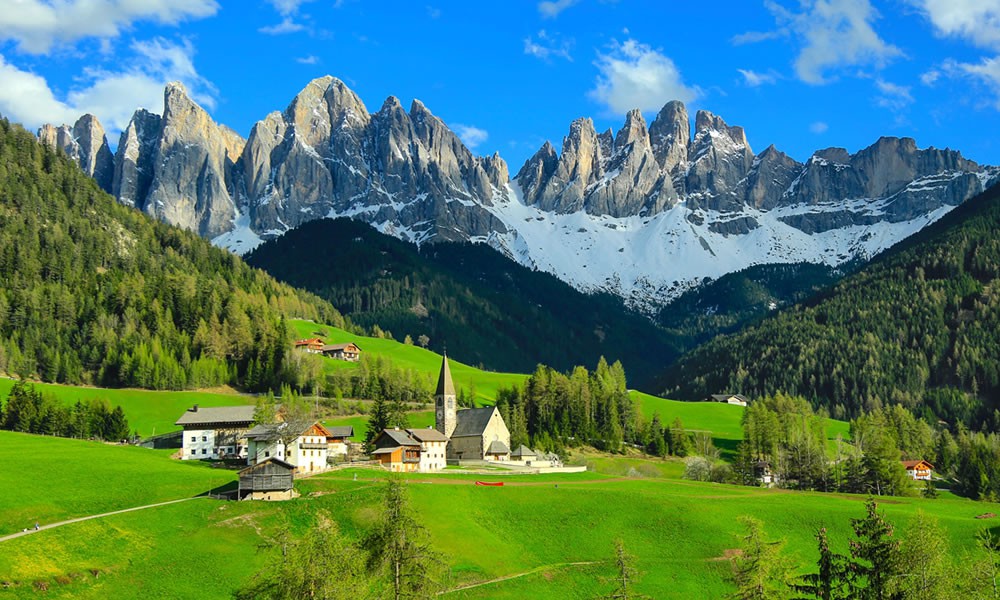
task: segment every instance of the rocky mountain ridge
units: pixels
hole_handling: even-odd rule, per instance
[[[120,201],[161,219],[191,229],[240,254],[313,218],[346,216],[366,222],[384,232],[418,244],[438,240],[484,242],[528,266],[549,271],[583,291],[608,290],[641,307],[654,308],[701,281],[756,264],[808,261],[833,265],[874,254],[915,231],[981,191],[997,177],[997,170],[965,159],[955,150],[919,149],[911,138],[883,138],[853,156],[840,147],[820,150],[802,164],[772,147],[755,156],[743,130],[704,110],[695,114],[693,136],[686,106],[669,101],[648,126],[640,110],[629,111],[620,130],[597,133],[591,119],[574,120],[559,152],[547,141],[512,178],[502,157],[476,157],[444,123],[416,99],[406,112],[397,98],[390,96],[376,113],[369,113],[361,99],[342,82],[329,76],[311,81],[282,112],[273,112],[254,126],[246,139],[218,124],[176,84],[166,86],[163,116],[139,109],[121,137],[113,158],[97,118],[87,114],[72,127],[43,126],[38,138],[62,149]]]

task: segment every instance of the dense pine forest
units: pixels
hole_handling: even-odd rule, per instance
[[[448,353],[464,362],[496,370],[531,372],[539,361],[564,371],[578,364],[594,364],[602,354],[622,361],[641,390],[650,376],[679,355],[671,336],[642,316],[627,310],[619,299],[606,295],[585,295],[549,274],[526,269],[483,244],[436,243],[418,247],[379,233],[366,224],[340,219],[311,221],[259,247],[246,259],[251,265],[262,268],[283,281],[321,295],[356,323],[371,329],[375,324],[398,339],[427,337],[430,348]]]
[[[994,188],[948,213],[942,220],[876,259],[873,263],[807,303],[784,311],[736,334],[719,337],[686,356],[665,374],[665,394],[688,400],[721,391],[739,392],[756,397],[782,391],[803,396],[828,409],[834,418],[847,419],[892,403],[903,405],[924,418],[964,424],[975,429],[997,430],[1000,425],[998,406],[1000,387],[1000,242],[995,233],[1000,227],[1000,190]]]
[[[280,283],[192,233],[154,221],[135,210],[118,204],[67,158],[38,143],[34,136],[20,127],[0,119],[0,282],[0,372],[51,382],[176,389],[232,384],[253,390],[274,389],[294,378],[285,360],[291,334],[285,316],[311,318],[343,326],[342,316],[324,301]]]

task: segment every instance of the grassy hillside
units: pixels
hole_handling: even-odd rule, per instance
[[[754,397],[781,391],[804,396],[830,408],[832,415],[844,418],[886,403],[902,404],[932,420],[941,419],[975,428],[1000,428],[995,412],[1000,406],[1000,285],[1000,188],[995,187],[957,208],[911,240],[906,241],[818,297],[732,335],[719,337],[684,357],[664,375],[666,395],[693,399],[721,389],[736,390]]]
[[[95,442],[45,437],[0,431],[0,464],[6,465],[0,471],[0,488],[6,492],[0,495],[0,535],[15,532],[39,522],[45,524],[72,518],[197,495],[235,480],[235,472],[212,468],[198,461],[184,462],[168,459],[169,452]]]
[[[431,347],[440,352],[446,345],[452,356],[468,364],[481,364],[493,370],[531,372],[538,361],[564,371],[578,364],[595,365],[601,355],[621,361],[640,389],[650,375],[660,370],[665,359],[676,355],[672,338],[644,317],[627,310],[618,297],[582,294],[552,275],[523,267],[484,244],[434,243],[419,247],[379,233],[366,224],[340,219],[307,222],[277,239],[266,242],[247,257],[248,262],[283,280],[327,299],[352,320],[367,327],[377,325],[399,337],[428,335]]]
[[[474,475],[410,475],[408,488],[422,523],[429,529],[435,546],[444,554],[452,575],[450,588],[528,572],[526,576],[446,594],[453,598],[539,598],[592,597],[606,591],[614,538],[622,538],[643,573],[635,590],[657,598],[716,598],[728,593],[726,551],[738,546],[738,516],[751,513],[763,521],[769,537],[786,539],[788,556],[804,570],[816,559],[813,535],[818,527],[827,527],[835,550],[846,552],[850,518],[863,514],[862,496],[787,492],[683,481],[657,476],[658,465],[669,467],[673,461],[644,461],[641,478],[618,478],[597,473],[508,477],[503,488],[474,487]],[[300,480],[301,499],[283,503],[237,503],[201,500],[80,523],[2,543],[0,554],[0,580],[20,583],[0,594],[13,598],[36,598],[33,581],[49,584],[48,598],[223,598],[259,566],[277,556],[257,548],[285,527],[299,535],[318,509],[332,513],[348,536],[357,536],[373,522],[380,501],[382,476],[370,471],[347,471]],[[916,521],[918,508],[938,518],[946,534],[956,566],[964,552],[972,549],[974,532],[988,524],[973,518],[989,509],[981,503],[954,499],[932,500],[891,498],[881,506],[900,534]],[[62,487],[62,480],[41,478],[33,484],[33,474],[19,471],[6,475],[5,490],[31,485],[34,495],[56,496]],[[65,468],[81,475],[98,475],[86,480],[95,491],[106,491],[100,480],[101,463],[84,454],[64,456]],[[198,472],[198,468],[170,463],[159,454],[147,454],[169,465]],[[61,441],[19,436],[46,445]],[[132,449],[107,447],[108,452],[123,455]],[[597,564],[573,566],[565,563],[593,561]],[[28,501],[23,494],[8,503]]]
[[[279,282],[191,232],[161,223],[109,196],[71,160],[38,142],[32,134],[0,117],[0,305],[0,372],[53,382],[153,389],[191,389],[229,384],[255,390],[277,389],[294,376],[284,363],[288,332],[284,319],[293,315],[343,324],[343,319],[328,302]]]

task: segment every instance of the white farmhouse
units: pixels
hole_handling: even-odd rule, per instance
[[[174,423],[183,428],[182,439],[182,459],[187,460],[236,458],[245,458],[247,454],[247,444],[246,435],[253,422],[255,407],[251,405],[219,407],[200,407],[196,404],[188,410]]]
[[[327,460],[329,447],[327,439],[332,435],[321,423],[310,421],[286,421],[286,422],[258,425],[249,431],[246,436],[248,442],[247,459],[248,465],[253,465],[271,458],[277,458],[295,467],[297,473],[306,473],[324,470],[329,466]]]

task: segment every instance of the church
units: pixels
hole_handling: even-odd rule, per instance
[[[423,472],[444,469],[446,462],[473,461],[509,461],[511,457],[509,430],[496,406],[457,410],[457,398],[447,358],[444,354],[435,396],[435,429],[386,429],[373,441],[372,457],[393,472]]]
[[[499,411],[495,406],[480,408],[457,410],[457,398],[446,353],[443,358],[435,395],[435,429],[448,438],[447,455],[448,460],[473,460],[506,461],[510,460],[510,433]]]

